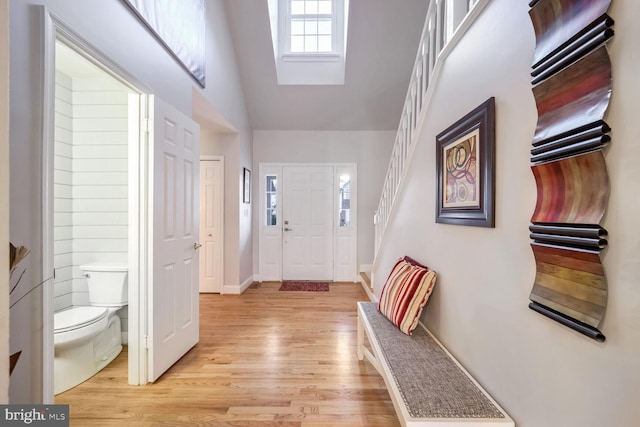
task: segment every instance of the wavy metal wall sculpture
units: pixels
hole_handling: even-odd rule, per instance
[[[606,13],[612,0],[535,0],[530,2],[530,16],[537,37],[531,76],[538,113],[538,122],[532,144],[531,154],[532,170],[537,184],[537,204],[531,219],[530,234],[537,272],[530,298],[530,308],[594,339],[604,341],[605,337],[598,329],[604,315],[607,301],[607,281],[601,261],[601,252],[608,244],[606,231],[600,225],[606,210],[610,188],[603,148],[610,140],[610,127],[603,121],[611,96],[611,64],[605,44],[613,35],[613,21]]]
[[[539,164],[532,166],[532,170],[537,184],[538,196],[536,208],[531,220],[535,224],[546,224],[553,223],[565,225],[599,224],[605,213],[609,190],[609,183],[604,156],[601,149],[593,152]]]

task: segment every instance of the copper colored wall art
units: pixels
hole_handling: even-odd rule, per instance
[[[612,0],[535,0],[530,2],[530,16],[537,37],[531,76],[538,113],[538,121],[531,149],[532,170],[537,186],[537,201],[530,228],[531,245],[536,262],[536,277],[530,296],[529,308],[598,341],[604,341],[605,337],[598,328],[603,318],[607,300],[607,281],[601,261],[602,250],[608,245],[607,232],[600,225],[606,210],[609,193],[609,179],[603,149],[610,141],[610,128],[604,121],[611,94],[611,64],[605,43],[613,36],[613,21],[606,13]]]

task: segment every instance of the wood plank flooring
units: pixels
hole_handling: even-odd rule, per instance
[[[127,386],[127,356],[125,351],[111,364],[88,381],[56,397],[56,403],[70,405],[71,426],[85,427],[134,426],[287,427],[311,427],[330,426],[399,427],[389,395],[382,379],[368,362],[358,362],[356,355],[356,301],[368,299],[360,284],[332,282],[330,292],[278,292],[280,283],[265,282],[253,285],[242,295],[200,294],[200,342],[156,382],[145,386]]]

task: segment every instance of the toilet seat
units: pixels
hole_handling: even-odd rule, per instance
[[[98,322],[107,317],[109,311],[106,307],[83,306],[78,306],[70,309],[58,312],[54,314],[54,333],[63,333],[85,327]]]

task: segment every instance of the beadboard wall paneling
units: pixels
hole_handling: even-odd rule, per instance
[[[127,131],[128,97],[122,86],[111,79],[91,78],[75,78],[73,84],[73,191],[73,296],[73,305],[85,305],[89,303],[87,283],[79,268],[82,264],[98,261],[127,261],[128,245],[127,215],[128,205],[127,175],[128,138]]]
[[[74,147],[84,146],[86,145],[95,148],[108,145],[127,145],[122,142],[126,141],[128,136],[126,131],[113,131],[109,132],[93,131],[84,131],[81,133],[75,134],[73,139],[74,143]]]
[[[55,108],[56,114],[54,176],[54,263],[56,271],[54,286],[54,310],[58,311],[72,306],[89,304],[87,283],[80,270],[80,265],[95,261],[126,262],[128,249],[128,185],[127,167],[128,145],[127,122],[128,98],[124,88],[110,79],[82,78],[72,78],[57,71]],[[123,331],[125,336],[128,329],[127,309],[121,311]]]
[[[100,221],[109,221],[109,223],[116,225],[128,225],[128,214],[123,212],[103,213],[98,214],[92,213],[80,213],[74,212],[72,215],[73,224],[76,225],[104,226],[105,224]]]
[[[60,72],[56,72],[55,127],[54,185],[54,267],[56,271],[54,282],[54,310],[58,311],[70,307],[72,303],[72,220],[71,216],[72,198],[72,146],[73,142],[72,113],[72,79]]]

